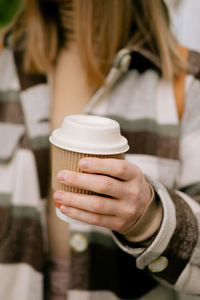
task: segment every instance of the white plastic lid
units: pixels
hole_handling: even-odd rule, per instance
[[[115,154],[127,152],[129,148],[126,138],[122,136],[120,132],[120,128],[119,123],[111,119],[103,117],[91,115],[70,115],[65,117],[61,127],[53,131],[49,139],[51,143],[60,148],[76,152],[91,154]]]

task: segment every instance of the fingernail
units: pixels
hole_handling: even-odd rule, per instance
[[[82,168],[86,169],[90,167],[91,165],[91,160],[89,159],[81,159],[79,162],[79,166]]]
[[[64,199],[64,194],[62,192],[58,191],[57,190],[54,194],[54,198],[58,203],[62,203]]]
[[[60,210],[64,213],[68,213],[69,212],[69,208],[63,205],[60,207]]]
[[[58,180],[65,181],[67,177],[67,172],[65,171],[60,171],[59,173],[58,171],[57,178]]]
[[[61,203],[58,203],[57,200],[54,200],[54,205],[58,208],[60,209]]]

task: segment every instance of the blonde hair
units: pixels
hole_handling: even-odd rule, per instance
[[[69,39],[75,38],[77,42],[80,55],[83,63],[87,71],[88,77],[98,84],[103,83],[105,76],[111,65],[114,57],[118,50],[127,46],[132,47],[138,46],[151,51],[152,54],[159,57],[162,73],[165,78],[171,79],[180,73],[184,66],[177,47],[177,43],[169,28],[169,18],[167,8],[162,0],[77,0],[57,1],[58,3],[51,1],[27,0],[27,53],[26,66],[30,69],[46,73],[51,66],[55,63],[60,50],[67,47]]]
[[[16,15],[13,19],[11,23],[4,27],[0,30],[0,34],[3,38],[3,43],[7,44],[11,47],[13,47],[16,49],[20,48],[24,48],[25,46],[22,42],[24,35],[25,24],[24,11],[22,10],[21,12]]]

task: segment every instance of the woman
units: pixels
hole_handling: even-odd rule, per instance
[[[111,197],[84,196],[56,191],[53,196],[55,203],[61,204],[61,211],[70,217],[97,226],[65,224],[56,217],[52,199],[50,199],[48,214],[49,254],[53,263],[50,273],[51,288],[49,297],[63,297],[57,299],[66,299],[66,291],[69,299],[132,299],[146,297],[145,299],[174,299],[186,297],[183,293],[196,295],[200,294],[198,284],[199,272],[198,244],[199,186],[200,175],[198,150],[199,139],[198,130],[200,119],[197,109],[200,100],[198,96],[199,83],[197,66],[191,64],[186,76],[187,85],[184,112],[180,123],[178,116],[173,91],[174,78],[182,76],[186,65],[180,57],[177,44],[169,30],[169,22],[166,8],[162,0],[123,0],[86,1],[82,0],[66,1],[41,1],[27,1],[27,43],[26,66],[29,70],[42,72],[48,75],[52,98],[51,102],[50,125],[52,130],[60,125],[65,115],[76,113],[86,113],[107,116],[117,120],[120,124],[123,134],[128,138],[130,149],[125,161],[87,159],[80,162],[80,166],[86,173],[81,175],[62,169],[57,178],[66,184],[95,191]],[[42,85],[34,92],[34,85],[29,92],[23,94],[22,104],[27,127],[27,135],[38,162],[44,162],[46,145],[46,128],[47,114],[46,91]],[[44,166],[38,164],[38,170],[45,184],[47,176]],[[199,55],[190,51],[188,58],[190,63]],[[121,48],[128,48],[128,51],[120,52]],[[113,64],[112,73],[108,72]],[[115,72],[117,79],[111,76]]]

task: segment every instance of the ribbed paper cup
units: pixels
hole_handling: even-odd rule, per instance
[[[124,155],[123,153],[119,154],[107,155],[96,155],[81,153],[71,151],[63,149],[60,148],[54,145],[51,145],[52,165],[52,187],[54,191],[59,190],[67,191],[76,193],[87,194],[95,194],[94,192],[82,189],[80,189],[73,187],[67,186],[61,183],[56,179],[57,173],[61,170],[67,170],[71,171],[82,172],[78,166],[79,162],[80,159],[86,157],[110,158],[121,159],[123,159]]]
[[[110,158],[123,159],[125,152],[129,149],[127,141],[123,136],[121,136],[119,125],[116,121],[103,117],[83,115],[71,115],[64,118],[61,128],[60,128],[53,131],[50,137],[51,147],[52,179],[52,187],[54,191],[60,190],[84,194],[96,194],[92,191],[85,190],[64,185],[57,180],[57,175],[59,171],[64,170],[83,172],[79,168],[79,159],[86,157]],[[67,222],[78,222],[62,214],[58,208],[56,208],[56,213],[58,217]]]

